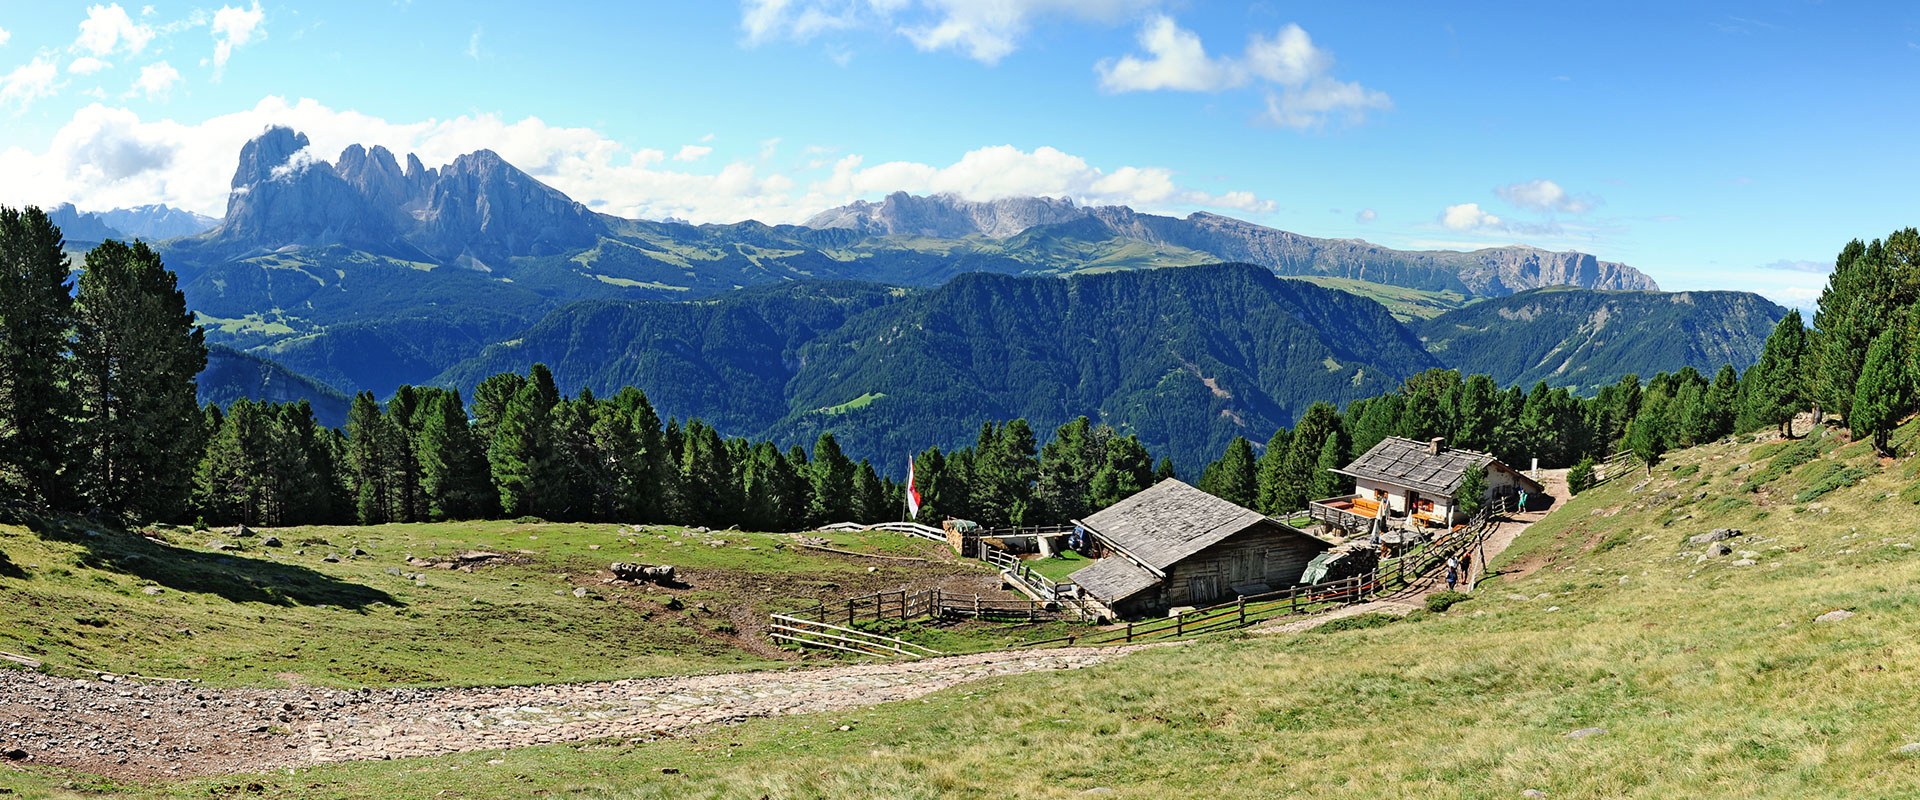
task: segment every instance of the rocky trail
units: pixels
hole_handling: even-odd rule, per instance
[[[699,726],[760,717],[839,710],[919,697],[955,685],[988,677],[1085,668],[1140,650],[1141,646],[997,652],[833,668],[520,687],[357,690],[293,689],[210,689],[187,683],[137,682],[113,677],[79,680],[20,670],[0,670],[0,761],[58,766],[123,778],[253,772],[327,762],[420,756],[612,737],[657,737]]]

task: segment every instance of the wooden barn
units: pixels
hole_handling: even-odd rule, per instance
[[[1170,478],[1077,523],[1104,548],[1107,556],[1069,576],[1085,595],[1100,602],[1118,619],[1155,615],[1178,606],[1205,606],[1295,586],[1308,563],[1332,543]]]
[[[1364,529],[1385,506],[1388,523],[1448,527],[1466,521],[1455,498],[1468,470],[1483,467],[1486,475],[1486,499],[1516,496],[1522,489],[1538,497],[1544,490],[1540,483],[1488,454],[1470,450],[1446,447],[1442,438],[1424,442],[1400,437],[1388,437],[1345,467],[1332,471],[1355,479],[1356,493],[1312,502],[1309,509],[1312,518],[1354,534]]]

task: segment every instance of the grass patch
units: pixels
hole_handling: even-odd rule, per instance
[[[1025,560],[1024,564],[1035,572],[1057,583],[1064,582],[1071,573],[1091,565],[1094,561],[1074,551],[1064,551],[1053,557]]]
[[[1459,603],[1472,599],[1472,595],[1455,591],[1440,591],[1427,595],[1425,602],[1425,610],[1434,613],[1443,613]]]
[[[1310,629],[1313,633],[1331,633],[1343,631],[1372,629],[1386,626],[1404,620],[1399,615],[1380,613],[1364,613],[1335,619]]]

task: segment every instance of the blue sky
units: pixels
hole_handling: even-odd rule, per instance
[[[898,189],[968,195],[1051,194],[1180,214],[1206,209],[1309,235],[1363,238],[1391,246],[1465,248],[1521,242],[1635,264],[1670,289],[1737,287],[1803,306],[1813,300],[1840,245],[1919,222],[1920,6],[1908,3],[1616,3],[1569,9],[1531,4],[1196,2],[1141,0],[748,0],[742,3],[577,3],[557,12],[521,3],[408,1],[97,4],[6,0],[0,16],[0,203],[74,202],[87,210],[158,201],[218,215],[239,144],[270,123],[292,124],[314,137],[314,157],[330,160],[351,141],[417,152],[431,165],[485,146],[599,210],[635,217],[794,222],[821,208]]]

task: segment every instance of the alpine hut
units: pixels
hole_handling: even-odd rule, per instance
[[[1176,480],[1168,479],[1075,523],[1102,546],[1106,556],[1069,576],[1085,596],[1097,601],[1117,618],[1135,618],[1157,614],[1178,606],[1204,606],[1232,600],[1237,596],[1260,594],[1294,586],[1311,560],[1331,546],[1330,542]]]
[[[1448,527],[1465,521],[1456,496],[1469,470],[1483,467],[1486,478],[1486,500],[1513,496],[1522,491],[1539,494],[1545,490],[1537,481],[1488,454],[1470,450],[1446,447],[1442,438],[1423,442],[1401,437],[1388,437],[1346,466],[1331,471],[1354,479],[1356,493],[1312,502],[1309,509],[1311,517],[1332,527],[1358,533],[1378,518],[1410,525]]]

